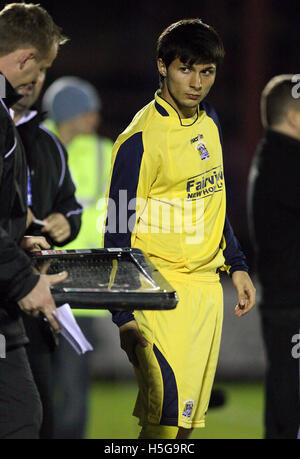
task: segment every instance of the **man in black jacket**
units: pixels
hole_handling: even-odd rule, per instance
[[[0,71],[6,78],[0,80],[6,85],[1,92],[5,97],[0,100],[0,261],[0,334],[4,336],[6,343],[6,358],[0,358],[0,438],[38,438],[41,419],[41,410],[40,399],[29,366],[24,346],[28,341],[20,315],[20,309],[36,317],[42,312],[56,331],[60,329],[52,314],[55,304],[50,292],[50,285],[65,279],[66,273],[54,276],[38,275],[32,272],[29,258],[21,247],[29,249],[34,245],[23,239],[26,227],[27,209],[27,166],[23,148],[11,117],[10,107],[19,99],[14,90],[31,83],[35,84],[40,74],[50,67],[56,56],[58,48],[65,40],[60,31],[46,11],[37,5],[11,4],[0,11]],[[39,237],[37,242],[44,247],[49,245]]]
[[[58,138],[43,125],[43,114],[33,107],[38,98],[44,82],[45,74],[40,76],[36,84],[25,86],[18,92],[25,96],[13,106],[15,124],[21,137],[26,153],[30,174],[30,192],[28,197],[30,213],[27,223],[28,227],[27,234],[44,235],[51,246],[63,246],[75,239],[80,229],[82,209],[75,196],[75,188],[68,165],[67,154],[65,148]],[[45,222],[45,226],[40,226],[35,223],[36,220]]]
[[[67,162],[67,152],[56,136],[48,131],[42,124],[43,117],[35,108],[31,108],[38,98],[45,79],[45,72],[38,79],[35,85],[24,86],[19,92],[25,96],[13,106],[14,114],[14,120],[26,151],[29,174],[28,199],[29,213],[27,233],[39,236],[44,234],[50,245],[61,246],[75,239],[79,231],[81,223],[82,206],[78,203],[75,197],[75,188]],[[52,354],[55,349],[55,344],[47,326],[42,319],[36,319],[24,314],[23,319],[27,335],[30,341],[26,348],[33,375],[41,398],[43,409],[43,420],[40,433],[40,438],[53,438],[53,399]],[[45,222],[45,226],[40,226],[35,223],[36,219]]]
[[[264,139],[259,144],[250,173],[249,182],[249,220],[256,258],[256,268],[262,291],[260,306],[263,336],[266,350],[267,364],[265,410],[265,438],[298,438],[300,433],[299,372],[299,356],[296,351],[296,344],[300,336],[300,268],[299,264],[300,246],[300,183],[299,179],[300,161],[300,93],[298,92],[296,75],[278,75],[269,82],[262,93],[261,104],[262,123],[266,131]]]

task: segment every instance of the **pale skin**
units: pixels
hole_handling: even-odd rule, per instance
[[[100,114],[96,111],[90,111],[85,113],[80,114],[63,122],[58,124],[57,128],[58,128],[59,137],[66,146],[75,136],[83,134],[92,134],[96,133],[101,121]]]
[[[271,129],[285,135],[287,135],[300,141],[300,100],[297,105],[288,108],[283,119],[280,123],[270,126]]]
[[[158,59],[157,64],[159,72],[164,77],[162,89],[161,97],[171,104],[178,112],[181,118],[186,118],[193,117],[196,113],[199,103],[206,97],[214,83],[216,76],[216,66],[214,63],[204,64],[198,64],[190,65],[182,63],[180,59],[176,58],[171,63],[167,69],[162,59]]]
[[[58,274],[52,275],[41,274],[39,280],[36,285],[30,293],[17,302],[21,310],[29,315],[37,317],[42,313],[46,317],[54,331],[58,333],[60,328],[52,313],[56,310],[56,306],[50,291],[50,286],[58,283],[66,279],[68,276],[67,272],[62,272]],[[20,247],[27,252],[31,252],[50,249],[50,246],[45,238],[41,236],[25,236],[21,242]]]
[[[0,70],[14,88],[21,90],[28,85],[34,88],[37,82],[46,71],[52,64],[57,54],[58,45],[53,43],[47,56],[39,56],[38,51],[29,44],[6,55],[0,57]],[[50,291],[50,286],[60,282],[66,279],[68,275],[65,271],[55,275],[50,275],[42,274],[34,288],[24,297],[18,301],[19,308],[26,313],[37,317],[41,312],[47,318],[54,331],[59,332],[59,326],[52,313],[56,308],[53,298]],[[45,243],[48,247],[47,241],[32,239],[31,241],[27,240],[22,242],[24,249],[29,251],[38,247],[45,248]],[[29,214],[28,220],[29,222],[31,217]]]
[[[37,51],[34,47],[24,45],[24,48],[20,48],[4,56],[0,57],[0,69],[10,83],[15,88],[19,88],[25,85],[35,85],[39,77],[40,73],[44,73],[52,64],[56,57],[58,48],[57,44],[53,44],[47,56],[40,58]]]
[[[183,63],[180,59],[176,58],[167,68],[162,59],[158,59],[157,64],[159,72],[163,77],[161,96],[175,108],[179,114],[181,118],[189,118],[195,116],[199,103],[206,97],[214,83],[216,75],[216,65],[213,63],[188,65]],[[242,317],[246,314],[254,307],[256,291],[250,277],[246,271],[235,271],[232,275],[232,282],[237,291],[238,299],[234,314],[238,317]],[[130,362],[138,368],[138,362],[135,350],[137,345],[144,347],[148,345],[147,341],[143,336],[138,326],[137,322],[133,320],[121,326],[119,330],[121,347],[126,353]],[[179,427],[177,439],[188,439],[193,429],[187,429]]]

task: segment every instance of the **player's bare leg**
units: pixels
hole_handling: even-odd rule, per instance
[[[180,427],[179,428],[178,433],[176,439],[188,439],[190,436],[193,430],[194,429],[188,429]]]

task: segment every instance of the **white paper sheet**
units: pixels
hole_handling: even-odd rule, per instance
[[[72,312],[70,305],[66,303],[55,310],[57,311],[53,311],[53,314],[60,326],[61,330],[61,335],[68,341],[78,354],[83,354],[88,351],[92,351],[93,349],[92,345],[88,342],[77,323],[75,318]]]

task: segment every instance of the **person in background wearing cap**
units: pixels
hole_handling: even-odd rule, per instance
[[[69,160],[69,165],[76,187],[76,194],[77,198],[84,208],[80,233],[74,241],[66,245],[63,249],[77,249],[100,248],[101,239],[100,234],[104,221],[105,210],[96,205],[105,197],[110,174],[111,153],[113,145],[111,140],[97,134],[101,119],[101,101],[95,88],[89,82],[77,77],[67,76],[57,79],[46,91],[43,98],[43,108],[49,116],[45,123],[60,139],[67,148]],[[87,415],[87,400],[91,374],[91,355],[88,353],[80,357],[76,355],[67,342],[61,340],[60,345],[55,355],[54,367],[56,392],[55,425],[55,438],[83,438],[85,434],[85,427]],[[95,321],[102,319],[88,316],[89,310],[73,310],[79,324],[91,343],[95,346]],[[107,315],[107,311],[89,311],[94,315],[100,316]]]
[[[67,154],[61,142],[41,124],[42,116],[37,109],[32,107],[38,98],[45,79],[45,71],[39,77],[35,85],[30,84],[22,87],[18,92],[24,96],[13,106],[14,114],[14,120],[26,151],[28,166],[28,202],[29,216],[27,220],[27,234],[42,235],[42,231],[50,246],[61,245],[74,239],[80,230],[82,207],[75,198],[75,187],[67,163]],[[33,375],[41,398],[43,409],[43,420],[40,432],[40,438],[53,438],[52,363],[52,354],[56,347],[55,342],[47,324],[41,318],[35,319],[23,313],[23,322],[30,341],[26,349]],[[38,225],[37,221],[44,222],[45,226]]]
[[[55,81],[46,91],[43,98],[43,108],[49,118],[44,123],[51,131],[55,133],[67,148],[69,160],[69,165],[76,187],[76,197],[83,206],[82,223],[77,239],[63,248],[67,249],[92,248],[99,247],[100,242],[99,233],[102,229],[104,211],[97,204],[105,195],[107,189],[110,172],[111,154],[113,143],[111,139],[97,134],[101,121],[101,101],[97,91],[90,83],[77,77],[62,77]]]

